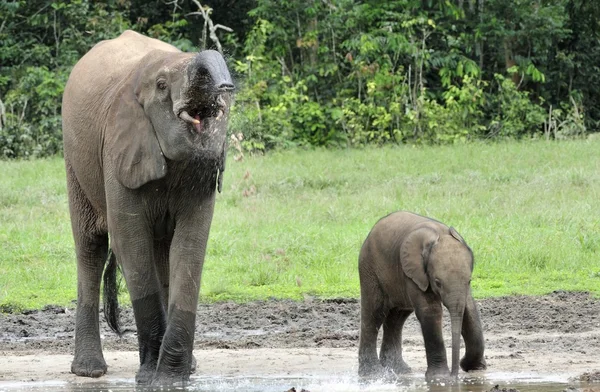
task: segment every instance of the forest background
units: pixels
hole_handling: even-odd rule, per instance
[[[589,291],[600,296],[600,218],[597,213],[600,196],[600,44],[600,2],[580,0],[353,1],[349,0],[215,0],[0,1],[0,312],[42,307],[48,304],[70,305],[76,296],[76,266],[67,205],[60,112],[63,88],[73,64],[98,41],[115,37],[128,28],[174,44],[187,52],[211,47],[224,52],[237,84],[236,103],[230,123],[231,151],[222,194],[218,195],[202,285],[203,300],[327,297],[358,297],[359,287],[356,264],[359,249],[371,227],[381,216],[398,209],[407,209],[454,225],[473,248],[477,258],[472,288],[476,298],[515,294],[542,294],[557,290]]]
[[[579,138],[598,131],[600,123],[600,2],[581,0],[411,0],[380,1],[330,0],[199,0],[23,1],[0,1],[0,158],[49,156],[62,153],[61,100],[64,85],[74,63],[99,40],[114,38],[127,28],[171,43],[185,51],[213,48],[223,50],[238,84],[235,115],[231,122],[231,132],[240,139],[244,150],[257,152],[299,146],[343,147],[393,143],[426,144],[449,144],[481,139]]]

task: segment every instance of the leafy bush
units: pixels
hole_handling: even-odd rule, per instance
[[[30,2],[22,1],[0,2],[0,100],[3,104],[5,121],[0,121],[0,158],[19,158],[49,156],[62,152],[61,109],[62,94],[71,68],[82,55],[100,40],[114,37],[126,28],[130,26],[118,4],[93,3],[85,0],[73,1]]]
[[[495,74],[495,78],[498,83],[498,91],[497,95],[491,95],[492,112],[494,115],[490,124],[491,136],[518,138],[528,135],[540,133],[545,119],[545,111],[543,107],[533,102],[530,98],[529,92],[518,90],[513,81],[499,74]]]
[[[4,105],[6,112],[6,124],[0,131],[0,155],[5,158],[28,157],[38,157],[62,153],[62,139],[60,109],[60,102],[67,77],[66,71],[50,72],[46,66],[41,67],[27,67],[15,86],[6,94]]]

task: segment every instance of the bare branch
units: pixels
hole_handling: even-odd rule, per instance
[[[229,32],[233,32],[233,29],[230,28],[226,26],[219,24],[215,25],[214,24],[214,28],[215,30],[219,29],[219,28]]]
[[[226,26],[220,24],[214,25],[212,19],[210,18],[211,8],[207,6],[203,6],[198,0],[191,0],[198,7],[199,11],[187,13],[186,16],[191,15],[199,15],[203,17],[204,21],[202,36],[202,49],[206,49],[207,31],[210,39],[214,42],[217,49],[223,55],[222,47],[216,33],[219,28],[228,32],[233,32],[233,29]]]
[[[173,23],[175,20],[175,14],[178,8],[181,9],[182,9],[180,5],[178,3],[179,0],[174,0],[170,1],[165,1],[164,3],[167,5],[173,5],[172,18]]]

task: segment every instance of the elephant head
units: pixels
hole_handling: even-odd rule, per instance
[[[467,297],[470,292],[470,284],[473,267],[473,253],[464,240],[451,226],[448,233],[439,234],[439,231],[431,227],[424,226],[410,233],[402,244],[400,252],[401,263],[404,273],[423,291],[432,290],[440,299],[451,315],[452,345],[452,361],[451,376],[457,376],[458,372],[460,348],[460,338]]]
[[[167,169],[166,160],[181,161],[188,159],[199,159],[222,172],[224,165],[227,123],[234,85],[223,57],[216,51],[208,50],[195,54],[154,50],[143,57],[137,68],[126,77],[111,108],[106,136],[109,150],[114,162],[117,180],[127,188],[136,189],[148,182],[164,177]]]

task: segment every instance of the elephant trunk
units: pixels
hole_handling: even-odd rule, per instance
[[[464,303],[460,310],[451,311],[451,322],[452,344],[452,359],[451,376],[455,378],[458,376],[460,353],[461,334],[464,310]]]
[[[206,50],[199,53],[191,60],[186,69],[186,78],[182,92],[181,104],[176,111],[181,120],[191,124],[196,133],[202,138],[205,151],[211,151],[220,156],[224,154],[228,115],[232,100],[234,85],[225,61],[221,54],[213,50]]]
[[[212,50],[205,50],[196,55],[188,67],[188,80],[197,81],[199,77],[201,81],[208,82],[203,85],[199,85],[199,88],[216,90],[214,92],[228,92],[234,90],[234,85],[224,58],[219,52]]]
[[[213,50],[206,50],[199,53],[192,59],[187,68],[187,85],[183,95],[192,105],[196,102],[209,102],[205,107],[196,108],[200,110],[200,117],[220,117],[219,112],[223,112],[226,108],[227,104],[225,97],[234,90],[234,85],[227,66],[224,59],[221,54]]]

